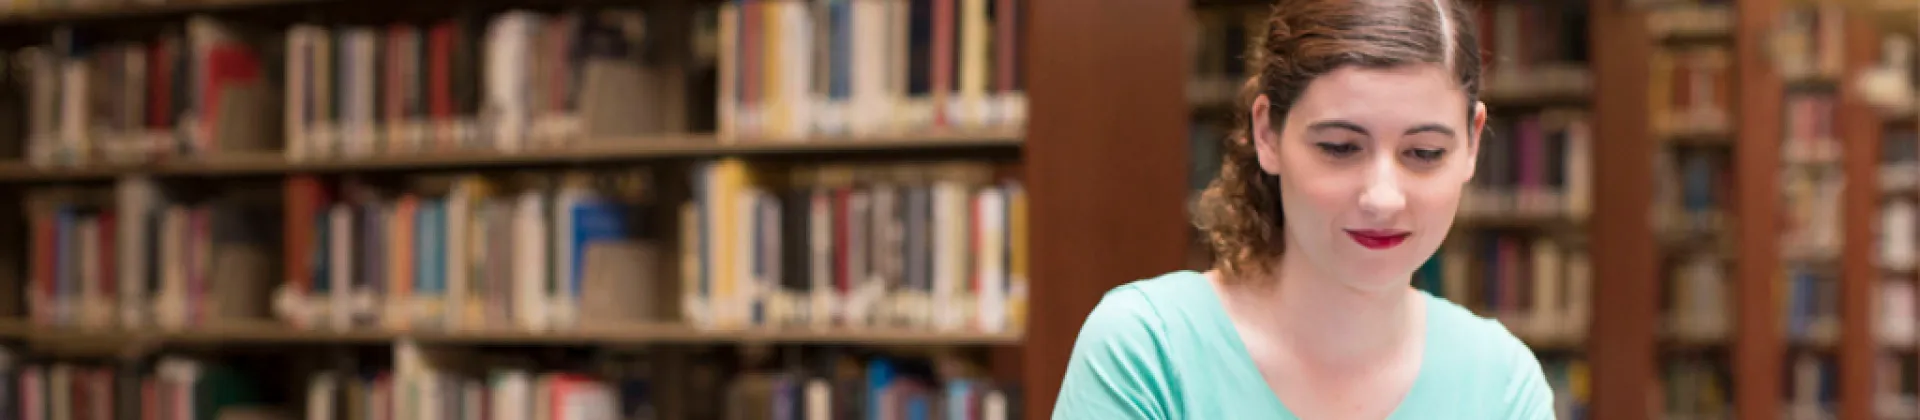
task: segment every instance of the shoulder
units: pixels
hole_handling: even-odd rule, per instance
[[[1168,418],[1175,410],[1173,399],[1176,373],[1170,365],[1171,345],[1182,342],[1168,325],[1184,325],[1183,317],[1189,305],[1204,304],[1193,289],[1209,287],[1205,275],[1193,272],[1174,272],[1154,278],[1131,282],[1108,291],[1088,316],[1077,336],[1055,408],[1055,417],[1076,418]],[[1213,293],[1209,288],[1197,292]]]
[[[1497,418],[1518,419],[1552,419],[1553,394],[1545,379],[1540,362],[1530,348],[1498,321],[1481,317],[1462,307],[1437,297],[1429,297],[1429,346],[1435,357],[1429,360],[1447,368],[1442,376],[1445,382],[1473,384],[1470,388],[1477,401],[1486,402],[1489,413],[1503,413]]]
[[[1205,305],[1206,297],[1211,296],[1210,283],[1204,274],[1188,271],[1179,271],[1122,285],[1108,291],[1088,316],[1078,337],[1076,349],[1094,343],[1109,348],[1120,344],[1121,348],[1156,347],[1164,340],[1165,326],[1171,324],[1182,324],[1181,320]]]

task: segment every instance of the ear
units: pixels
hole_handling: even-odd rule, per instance
[[[1482,143],[1488,113],[1484,102],[1475,101],[1471,122],[1471,127],[1467,141],[1467,175],[1466,179],[1471,180],[1477,169],[1477,164],[1479,153],[1479,148]]]
[[[1249,111],[1250,131],[1248,138],[1253,144],[1258,162],[1263,172],[1271,175],[1279,173],[1279,160],[1278,156],[1279,138],[1278,131],[1274,129],[1270,117],[1271,103],[1263,93],[1255,98]]]

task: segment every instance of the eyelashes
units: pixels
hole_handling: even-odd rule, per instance
[[[1322,153],[1334,158],[1343,158],[1359,153],[1359,146],[1352,143],[1319,142],[1314,144]]]
[[[1360,146],[1354,143],[1346,142],[1318,142],[1313,145],[1323,154],[1329,157],[1337,159],[1346,158],[1358,154],[1361,150]],[[1431,148],[1414,148],[1403,151],[1402,155],[1420,162],[1427,163],[1438,162],[1446,156],[1447,149]]]

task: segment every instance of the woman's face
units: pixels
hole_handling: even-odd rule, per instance
[[[1410,274],[1436,251],[1451,227],[1464,186],[1474,172],[1479,129],[1484,123],[1484,107],[1476,104],[1471,122],[1465,93],[1441,65],[1415,65],[1386,68],[1342,67],[1311,82],[1283,121],[1269,121],[1266,98],[1257,99],[1252,109],[1257,155],[1263,171],[1278,175],[1285,221],[1286,253],[1297,253],[1313,271],[1352,287],[1371,290],[1406,286]]]

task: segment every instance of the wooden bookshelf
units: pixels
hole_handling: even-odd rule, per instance
[[[364,159],[294,161],[279,153],[222,155],[146,165],[110,165],[41,168],[16,161],[0,163],[0,183],[42,183],[102,180],[124,175],[181,176],[209,177],[213,176],[413,170],[494,168],[590,163],[632,162],[730,157],[777,157],[819,159],[831,158],[936,156],[973,153],[993,153],[1016,156],[1024,142],[1016,129],[994,132],[892,137],[888,138],[778,140],[742,139],[723,143],[711,135],[657,136],[583,141],[572,147],[518,152],[470,151],[369,157]]]
[[[246,345],[304,343],[361,344],[388,344],[404,340],[426,343],[455,344],[543,345],[601,344],[797,344],[945,346],[1006,345],[1018,344],[1023,337],[1016,332],[925,331],[890,328],[860,329],[842,328],[819,330],[804,328],[704,329],[677,323],[646,323],[612,326],[597,326],[548,331],[489,330],[416,331],[299,329],[272,322],[242,322],[238,323],[172,330],[145,329],[137,330],[13,327],[0,331],[0,338],[21,340],[38,345],[68,346],[73,345],[110,345],[116,343],[197,344],[221,344]]]

